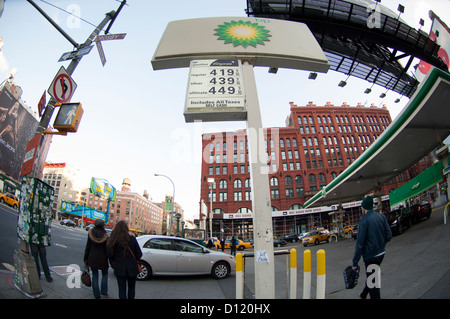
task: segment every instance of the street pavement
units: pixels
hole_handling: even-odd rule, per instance
[[[381,295],[383,299],[450,299],[450,223],[443,225],[443,207],[434,208],[431,219],[422,221],[398,236],[394,236],[387,246],[386,255],[381,267],[382,271],[381,280],[382,284]],[[229,278],[222,280],[214,280],[207,276],[185,277],[159,277],[143,282],[137,282],[136,291],[136,299],[203,299],[226,300],[234,299],[234,289],[235,277],[233,273]],[[343,270],[351,263],[355,242],[352,238],[341,241],[307,247],[312,251],[312,284],[311,297],[315,298],[315,252],[322,248],[327,252],[326,299],[357,299],[363,286],[365,274],[361,273],[360,282],[355,289],[345,289],[342,274]],[[41,285],[44,294],[38,299],[94,299],[91,288],[87,288],[82,284],[78,285],[72,276],[71,269],[64,266],[55,266],[50,268],[54,280],[49,283],[42,274]],[[9,266],[10,270],[0,269],[0,299],[30,299],[14,286],[14,270]],[[286,298],[286,271],[285,256],[278,256],[276,263],[276,299]],[[285,249],[296,248],[298,256],[298,299],[302,299],[303,271],[303,252],[305,248],[297,243],[288,245]],[[251,299],[253,295],[254,285],[252,271],[252,262],[247,262],[245,297]],[[115,277],[111,268],[109,272],[108,295],[105,299],[118,299],[118,291]]]

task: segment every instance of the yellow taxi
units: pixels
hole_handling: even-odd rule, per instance
[[[220,240],[216,237],[212,237],[211,239],[214,247],[217,248],[221,247],[220,246]],[[205,241],[206,247],[207,245],[209,240],[205,240],[204,243]]]
[[[344,229],[345,234],[352,233],[353,231],[353,226],[349,225],[347,226],[345,226]]]
[[[19,203],[18,198],[14,195],[10,193],[4,193],[0,192],[0,203],[5,203],[10,206],[16,209],[19,207]]]
[[[328,243],[331,235],[329,231],[325,229],[318,229],[320,230],[316,230],[309,233],[302,239],[302,243],[305,247],[310,244],[318,245],[320,242],[325,241]]]
[[[241,251],[245,249],[246,248],[251,248],[253,247],[251,243],[242,241],[243,240],[237,239],[236,240],[236,249]],[[226,240],[225,243],[225,249],[230,249],[231,247],[231,240]]]

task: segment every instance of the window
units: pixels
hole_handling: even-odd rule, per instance
[[[294,197],[293,188],[286,188],[286,198],[292,198]]]
[[[293,184],[292,179],[290,176],[286,176],[285,179],[285,185],[291,185]]]
[[[226,189],[227,187],[227,181],[225,180],[220,180],[219,184],[219,188],[222,189]]]
[[[301,176],[300,175],[296,175],[295,178],[295,184],[303,184],[303,181]]]
[[[325,178],[324,174],[320,173],[319,176],[319,183],[325,182]]]
[[[174,240],[174,246],[176,251],[188,252],[195,253],[203,253],[203,248],[193,243],[187,241],[181,240]]]
[[[220,191],[219,194],[219,201],[222,202],[227,201],[227,192],[225,191]]]
[[[247,178],[244,183],[244,187],[248,188],[251,187],[250,179],[248,178]]]
[[[278,179],[276,177],[272,177],[270,180],[270,186],[278,186]]]
[[[241,180],[237,179],[234,181],[234,188],[240,188],[242,187],[242,183]]]
[[[277,189],[271,189],[271,198],[274,199],[278,199],[279,197],[279,190]]]
[[[242,191],[235,191],[234,194],[234,201],[242,201]]]
[[[172,250],[171,247],[171,240],[169,239],[154,238],[149,240],[144,244],[143,248],[157,249],[162,250]]]

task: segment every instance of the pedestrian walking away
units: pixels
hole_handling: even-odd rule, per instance
[[[48,282],[52,282],[53,280],[51,276],[46,256],[46,248],[43,244],[39,244],[31,243],[30,246],[31,253],[35,261],[39,278],[40,279],[41,278],[41,274],[39,260],[40,259],[42,265],[43,271]]]
[[[142,252],[135,237],[129,233],[128,227],[125,221],[122,220],[117,223],[112,232],[107,244],[108,257],[111,265],[114,270],[118,285],[120,299],[135,299],[135,289],[137,276],[139,273],[137,261],[139,261],[142,256]]]
[[[235,256],[236,254],[236,244],[237,242],[235,237],[233,236],[230,243],[231,251],[231,255]]]
[[[364,289],[360,295],[361,299],[365,299],[369,293],[371,299],[381,299],[380,287],[381,277],[380,266],[385,254],[385,249],[386,243],[390,241],[392,237],[391,230],[384,215],[373,211],[373,199],[370,195],[363,199],[361,206],[364,217],[359,222],[357,238],[353,260],[353,270],[357,269],[358,263],[362,255],[365,264],[366,274],[366,280]]]
[[[85,249],[84,259],[84,263],[91,268],[92,274],[92,284],[93,294],[96,299],[100,298],[101,295],[108,296],[108,269],[109,267],[107,253],[107,246],[108,235],[104,227],[105,224],[103,220],[97,219],[94,224],[94,227],[89,230],[88,237]],[[99,286],[99,271],[101,271],[102,277],[100,287]]]

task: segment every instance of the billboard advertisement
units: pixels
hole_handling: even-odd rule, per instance
[[[440,47],[438,55],[444,62],[449,69],[450,65],[449,59],[450,49],[450,32],[449,28],[434,12],[430,10],[429,12],[429,16],[432,22],[430,33],[430,38],[437,43]],[[429,63],[422,61],[421,60],[415,73],[416,78],[420,81],[422,81],[429,70],[431,66]]]
[[[62,201],[61,204],[60,210],[61,212],[70,214],[81,217],[83,216],[85,220],[86,219],[93,219],[91,220],[99,219],[106,220],[106,214],[103,212],[94,209],[89,207],[85,207],[77,205],[77,204],[64,201]]]
[[[11,86],[12,90],[5,86],[0,87],[0,170],[12,178],[18,180],[20,177],[21,168],[24,158],[27,145],[30,139],[34,137],[38,123],[36,119],[18,100],[15,96],[14,91],[15,86]]]
[[[114,201],[116,196],[116,189],[106,180],[105,179],[97,178],[92,177],[91,182],[90,188],[90,192],[96,196],[104,196],[108,197],[111,201]]]

